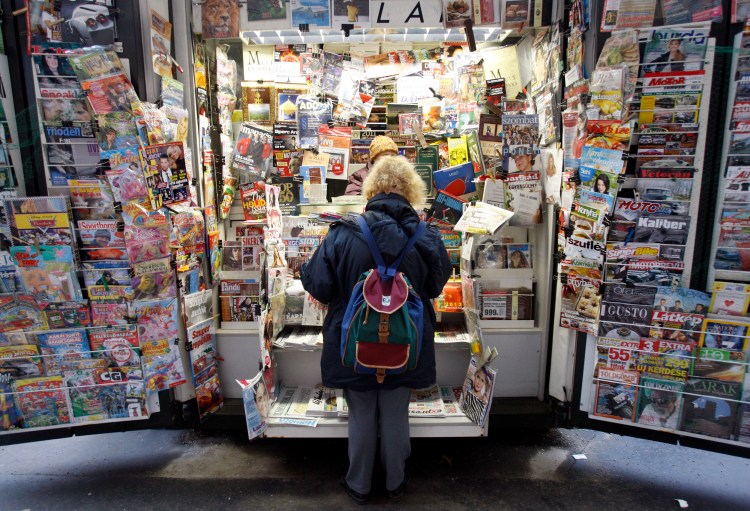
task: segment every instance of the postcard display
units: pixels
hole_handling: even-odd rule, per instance
[[[181,91],[170,77],[163,76],[162,107],[139,101],[116,53],[104,47],[80,48],[80,44],[61,42],[53,31],[43,40],[31,39],[29,48],[34,69],[49,197],[5,198],[7,232],[12,247],[3,273],[8,295],[1,295],[3,326],[0,341],[4,431],[116,420],[145,419],[159,410],[157,392],[186,384],[191,372],[201,421],[222,406],[223,398],[218,380],[211,289],[207,289],[204,271],[206,224],[211,222],[211,211],[195,207],[198,198],[190,170],[191,151],[185,146],[187,111],[183,108]],[[61,16],[50,2],[30,2],[29,16],[33,21],[43,12]],[[186,331],[188,356],[179,347]],[[190,363],[190,374],[184,369],[183,358]]]
[[[727,283],[724,295],[690,289],[689,269],[696,237],[692,224],[697,214],[702,156],[714,41],[708,38],[708,25],[686,25],[615,31],[605,43],[589,82],[569,84],[568,102],[571,131],[578,121],[575,115],[587,115],[586,134],[582,139],[577,171],[570,180],[570,209],[563,212],[567,221],[560,234],[562,299],[561,326],[589,334],[584,373],[593,375],[591,385],[584,388],[581,406],[592,419],[617,422],[690,436],[709,437],[731,442],[747,441],[742,394],[747,362],[747,325],[739,318],[718,316],[720,305],[737,288]],[[589,103],[570,111],[572,93],[589,93]]]
[[[547,300],[537,300],[536,262],[544,259],[549,240],[543,213],[559,194],[562,158],[556,92],[560,71],[560,35],[556,29],[541,29],[526,43],[540,52],[531,96],[515,100],[521,89],[516,50],[489,46],[481,51],[469,51],[464,43],[398,44],[397,52],[385,44],[263,44],[249,32],[242,49],[243,63],[231,61],[228,50],[210,37],[237,37],[233,34],[206,36],[213,29],[202,22],[206,53],[216,55],[216,107],[223,157],[204,147],[204,168],[214,170],[217,193],[221,257],[218,263],[220,322],[217,338],[226,374],[236,374],[239,386],[224,377],[225,396],[244,399],[246,410],[257,410],[248,397],[258,393],[258,376],[248,372],[249,363],[229,353],[246,353],[247,336],[257,336],[265,391],[273,401],[266,436],[345,435],[345,429],[298,428],[318,425],[323,418],[334,419],[325,425],[345,426],[345,401],[334,389],[318,388],[321,329],[326,310],[304,291],[299,279],[300,267],[322,241],[331,222],[364,208],[362,196],[343,195],[349,177],[367,164],[369,144],[376,135],[387,134],[424,179],[429,196],[424,215],[439,227],[454,268],[454,275],[434,305],[442,323],[436,336],[439,375],[444,386],[413,394],[411,416],[440,419],[432,425],[451,424],[454,435],[478,435],[485,428],[493,385],[468,397],[474,378],[494,382],[503,372],[481,364],[482,346],[499,345],[510,338],[525,346],[511,348],[538,371]],[[291,2],[275,21],[249,7],[240,6],[243,31],[247,15],[262,29],[310,12]],[[539,395],[543,392],[534,374],[521,385],[515,382],[508,395]],[[525,17],[509,23],[508,28],[520,28],[530,13],[516,4],[509,17]],[[310,27],[325,23],[328,2],[322,2],[317,15],[306,17]],[[256,411],[248,412],[248,430],[253,437],[262,429]],[[453,2],[444,2],[456,27],[463,27],[469,11],[460,20]],[[367,26],[366,2],[356,2],[361,25]],[[338,1],[331,4],[333,23],[341,22]],[[498,77],[509,53],[509,78]],[[543,157],[548,157],[547,179],[541,173]],[[463,210],[474,203],[478,207],[466,217]],[[518,368],[519,359],[500,362]],[[417,435],[436,435],[421,429],[417,423]],[[494,10],[483,15],[494,20]]]

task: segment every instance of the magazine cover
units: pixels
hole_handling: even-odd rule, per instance
[[[320,126],[327,124],[332,115],[332,104],[330,100],[321,101],[317,97],[302,95],[297,97],[296,106],[296,116],[299,132],[299,146],[305,148],[318,146]]]
[[[35,299],[41,302],[77,300],[82,298],[77,276],[74,254],[71,246],[58,246],[38,245],[36,246],[17,246],[11,247],[10,251],[14,261],[17,266],[21,281],[27,293],[33,295]]]
[[[126,112],[118,112],[97,115],[99,127],[97,134],[100,149],[106,153],[102,157],[109,157],[108,151],[130,147],[136,148],[139,145],[136,126],[132,115]]]
[[[68,391],[72,413],[72,422],[98,421],[106,418],[99,391],[96,387],[96,370],[92,369],[78,369],[76,370],[67,370],[63,372],[64,381]]]
[[[193,326],[209,319],[212,319],[214,315],[213,308],[213,289],[205,290],[183,296],[183,309],[182,309],[184,321],[187,326]]]
[[[128,301],[132,299],[133,289],[129,286],[121,286],[97,285],[88,287],[88,294],[91,305],[92,326],[122,325],[127,325],[130,318],[129,313]]]
[[[692,190],[692,179],[639,179],[636,184],[636,190],[641,201],[653,201],[657,202],[666,201],[689,201]]]
[[[24,428],[42,427],[70,423],[71,416],[67,394],[62,376],[52,376],[50,377],[43,377],[20,379],[13,382],[14,397],[17,408],[23,417]]]
[[[81,54],[77,54],[73,55],[69,58],[69,62],[75,74],[79,80],[86,80],[123,72],[123,66],[116,52],[112,50],[98,49]]]
[[[121,247],[125,247],[124,235],[123,231],[118,228],[119,222],[116,220],[80,220],[78,223],[78,230],[81,242],[82,248]]]
[[[39,333],[35,335],[40,351],[43,356],[43,360],[46,376],[61,376],[61,360],[73,360],[87,358],[91,358],[90,347],[86,330],[84,329],[77,329],[75,330],[68,330]]]
[[[596,385],[596,400],[594,404],[594,415],[631,422],[635,419],[636,405],[638,394],[638,382],[639,376],[637,372],[629,371],[615,370],[599,368],[599,376]]]
[[[68,93],[64,91],[50,94],[51,97],[43,97],[37,101],[42,113],[42,117],[45,125],[61,125],[72,128],[79,128],[88,135],[93,129],[92,125],[93,117],[85,99],[71,99],[56,97],[60,95],[67,96],[79,95],[78,91],[72,91]]]
[[[368,0],[332,0],[333,14],[333,26],[336,27],[342,24],[349,24],[356,28],[365,28],[370,26],[370,6]]]
[[[742,383],[722,382],[708,379],[692,378],[687,381],[684,389],[681,422],[681,430],[714,437],[729,439],[733,431],[737,414],[738,402],[741,396]]]
[[[83,177],[90,178],[103,173],[99,170],[101,158],[100,150],[97,144],[88,143],[86,144],[44,144],[43,148],[46,156],[50,180],[53,185],[60,185],[64,186],[69,184],[68,180]]]
[[[112,112],[133,112],[133,104],[139,104],[140,101],[131,84],[127,77],[123,74],[115,74],[115,75],[87,80],[81,81],[81,87],[86,93],[91,107],[95,114],[106,114]]]
[[[272,149],[273,135],[272,131],[250,124],[244,123],[241,127],[238,135],[230,166],[248,182],[262,180],[267,176],[273,166],[273,153]]]
[[[263,372],[259,372],[252,380],[236,380],[242,389],[242,395],[246,422],[249,438],[250,440],[262,435],[268,426],[268,420],[270,405],[270,400],[263,376]]]
[[[46,373],[44,367],[38,346],[31,344],[22,345],[0,346],[0,377],[7,382],[20,378],[42,376]]]
[[[670,216],[644,214],[638,217],[635,227],[635,232],[631,240],[636,243],[653,243],[679,245],[685,245],[687,240],[691,217],[674,215]]]
[[[680,415],[682,402],[681,395],[685,384],[678,382],[671,382],[645,377],[640,380],[641,389],[638,401],[637,423],[672,430],[676,430],[679,424],[678,420]]]
[[[175,298],[146,301],[135,301],[133,311],[138,319],[138,337],[142,347],[147,343],[158,343],[160,350],[167,350],[173,341],[179,338],[177,302]],[[152,347],[152,351],[149,355],[156,354]]]
[[[494,387],[496,371],[486,365],[481,367],[477,367],[479,362],[477,356],[472,356],[470,361],[459,402],[460,407],[470,420],[483,427],[486,422],[494,391]]]
[[[305,87],[300,86],[294,87],[287,85],[284,87],[278,87],[275,89],[276,97],[275,101],[276,121],[283,122],[292,122],[297,121],[297,98],[305,93]]]
[[[0,295],[0,333],[19,331],[25,331],[46,330],[48,326],[47,320],[42,308],[31,295],[23,294],[6,295]]]
[[[140,355],[138,335],[136,329],[136,325],[127,325],[102,328],[96,328],[89,330],[89,342],[95,358],[101,358],[106,359],[110,367],[122,367],[136,365],[140,365]]]
[[[501,0],[500,4],[502,20],[502,28],[519,29],[529,25],[530,17],[532,11],[529,0]]]
[[[700,348],[695,353],[696,357],[693,363],[692,372],[692,376],[700,378],[704,378],[722,381],[737,382],[742,383],[745,378],[746,365],[745,360],[746,354],[742,351],[736,351],[713,348]]]
[[[175,275],[174,271],[171,266],[170,258],[165,258],[141,262],[132,264],[132,272],[133,276],[129,282],[133,290],[133,300],[148,300],[160,298],[171,298],[176,296]]]
[[[255,221],[264,220],[267,216],[265,193],[265,183],[260,180],[255,182],[247,183],[240,185],[240,196],[244,217],[246,221]]]
[[[748,344],[748,330],[750,324],[740,321],[726,320],[709,318],[704,321],[701,331],[700,342],[700,347],[723,349],[734,351],[738,351],[747,352]]]
[[[658,72],[685,71],[703,69],[709,33],[707,29],[692,28],[678,29],[665,28],[653,31],[651,40],[647,42],[644,53],[643,62],[648,65],[643,67],[643,72]]]
[[[189,349],[193,381],[197,392],[204,384],[213,380],[216,375],[217,365],[216,358],[216,343],[215,339],[213,321],[211,320],[187,328],[187,341]],[[198,403],[201,418],[219,408],[224,400],[220,395],[218,399],[205,399],[212,396],[212,394],[203,394]]]
[[[170,143],[150,145],[140,149],[141,155],[145,163],[144,175],[154,209],[162,206],[190,200],[190,196],[184,150],[182,142],[172,142]]]
[[[265,125],[270,125],[274,123],[276,119],[275,114],[275,100],[274,87],[270,86],[255,85],[250,82],[244,82],[242,85],[243,103],[245,107],[244,117],[246,121],[253,123]]]
[[[319,126],[319,151],[329,155],[328,164],[326,170],[326,179],[347,179],[349,172],[349,163],[352,134],[350,127],[342,127],[332,128],[324,124]]]
[[[83,327],[87,327],[91,325],[91,315],[88,300],[79,300],[77,301],[54,302],[47,304],[45,311],[50,329],[57,329]]]
[[[521,172],[509,175],[504,182],[505,194],[505,209],[513,211],[514,215],[510,221],[510,225],[533,225],[541,222],[541,210],[542,200],[541,193],[542,189],[541,182],[541,176],[539,172],[532,171],[530,172]]]
[[[560,320],[560,327],[569,328],[596,336],[601,299],[599,292],[601,280],[592,279],[567,272],[567,283],[562,288]]]
[[[750,285],[728,282],[715,281],[713,285],[713,290],[709,307],[709,313],[725,316],[747,317],[750,306]]]

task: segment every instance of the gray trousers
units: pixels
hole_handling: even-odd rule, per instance
[[[386,471],[386,490],[393,491],[403,482],[405,463],[411,452],[408,412],[411,389],[407,387],[399,387],[391,390],[382,389],[367,391],[356,391],[345,389],[345,397],[348,407],[348,445],[349,465],[346,480],[350,488],[362,494],[370,494],[378,437],[378,433],[381,439],[380,452],[381,462]]]

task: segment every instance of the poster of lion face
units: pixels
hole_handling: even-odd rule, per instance
[[[239,7],[236,0],[207,0],[202,6],[202,33],[204,39],[213,38],[230,38],[239,36]]]

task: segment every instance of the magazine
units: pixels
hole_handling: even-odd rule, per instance
[[[469,364],[459,403],[461,410],[465,413],[468,418],[481,427],[484,427],[488,418],[493,396],[496,371],[486,365],[478,367],[479,361],[477,355],[472,355]]]
[[[423,389],[412,389],[409,404],[409,417],[446,417],[446,412],[440,387],[436,383],[430,387]]]
[[[244,123],[240,129],[230,165],[242,178],[243,182],[253,182],[266,178],[273,165],[273,153],[272,149],[273,133],[267,129]]]
[[[31,246],[11,247],[10,251],[14,261],[18,268],[18,274],[27,293],[33,295],[35,299],[41,302],[77,300],[82,298],[76,272],[74,255],[71,246],[56,246],[41,245]]]
[[[96,384],[96,369],[76,369],[74,370],[65,370],[62,375],[68,390],[72,413],[72,422],[98,421],[106,418],[103,407],[99,390]]]
[[[190,200],[190,195],[184,150],[182,142],[173,142],[169,143],[149,145],[140,149],[141,155],[145,163],[144,174],[153,208],[157,209],[164,205],[188,201]]]
[[[263,372],[259,372],[252,380],[236,380],[242,389],[242,395],[246,422],[249,438],[250,440],[262,435],[268,426],[268,421],[270,404],[270,400],[263,376]]]
[[[72,245],[73,239],[70,227],[69,213],[70,209],[68,197],[33,197],[31,198],[15,198],[4,200],[5,208],[11,235],[11,244],[16,245],[34,245],[38,243],[48,245]]]
[[[51,376],[49,377],[42,377],[19,379],[13,382],[14,399],[18,410],[23,418],[23,428],[43,427],[71,423],[71,416],[67,394],[62,376]]]
[[[163,259],[156,259],[132,264],[132,276],[130,283],[133,290],[133,300],[150,300],[160,298],[170,298],[176,296],[175,275],[168,257]]]
[[[685,71],[703,69],[709,33],[707,29],[697,28],[688,28],[682,29],[664,28],[653,31],[651,40],[647,42],[644,53],[643,62],[650,65],[643,67],[643,72],[656,72]]]
[[[596,383],[596,398],[593,411],[594,415],[632,422],[635,418],[639,374],[637,372],[606,369],[600,369],[598,379]]]
[[[684,389],[680,430],[720,438],[729,439],[733,431],[742,387],[742,383],[716,381],[708,379],[692,378],[686,382]]]
[[[433,176],[435,187],[438,190],[457,197],[476,192],[476,185],[474,181],[474,171],[473,164],[469,162],[465,162],[451,167],[435,171]],[[464,150],[464,161],[466,161],[466,155]]]
[[[213,321],[209,320],[191,327],[187,329],[187,341],[190,355],[191,367],[198,405],[199,414],[202,420],[210,414],[216,411],[223,406],[223,394],[219,384],[217,371],[218,367],[216,359],[216,344]]]
[[[24,330],[25,331],[46,330],[48,325],[43,305],[36,302],[33,296],[26,294],[5,294],[0,296],[0,333],[4,333]]]
[[[75,330],[67,330],[36,333],[35,337],[39,345],[40,352],[43,357],[44,368],[46,376],[62,376],[61,365],[61,360],[74,360],[87,358],[91,358],[90,347],[86,330],[84,329],[77,329]]]
[[[137,105],[141,103],[131,84],[126,75],[121,73],[101,78],[95,78],[81,81],[81,87],[86,93],[90,105],[95,114],[105,114],[118,111],[133,113],[133,104]]]
[[[678,382],[669,382],[647,377],[643,377],[640,382],[641,388],[638,403],[638,411],[636,417],[636,423],[672,430],[676,430],[678,428],[682,402],[681,395],[685,384]]]
[[[332,104],[330,100],[323,101],[313,96],[301,95],[296,98],[296,118],[299,131],[299,146],[303,148],[318,147],[319,135],[320,126],[326,125],[332,116]]]

